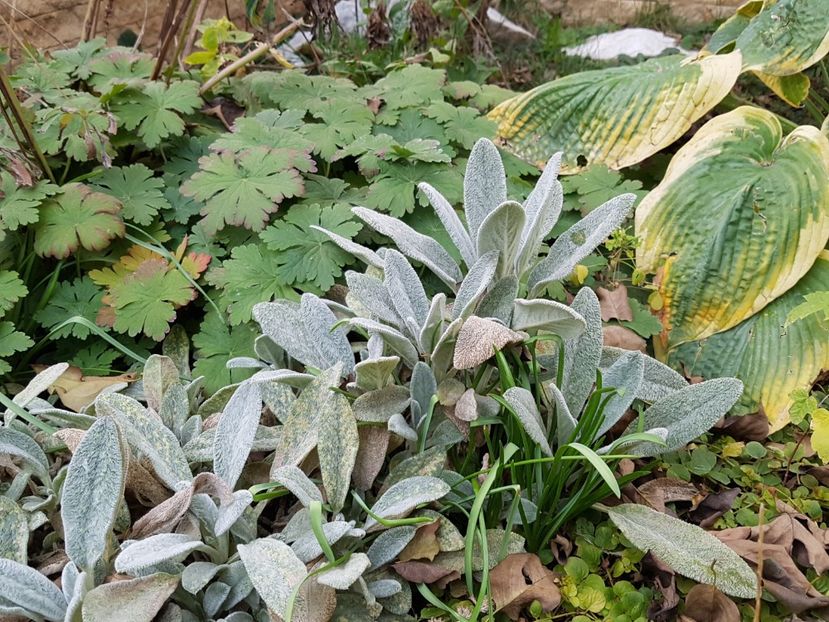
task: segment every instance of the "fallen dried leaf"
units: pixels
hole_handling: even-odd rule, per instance
[[[128,384],[135,381],[137,377],[133,372],[114,376],[103,377],[99,376],[84,376],[81,369],[77,367],[71,366],[49,387],[49,393],[56,393],[64,405],[71,410],[79,412],[92,403],[99,394],[109,387],[121,384]],[[46,366],[36,365],[32,367],[38,372],[42,371]]]
[[[632,330],[618,325],[612,325],[603,327],[603,345],[621,348],[628,350],[646,352],[647,346],[646,341]]]
[[[693,484],[672,478],[663,477],[648,481],[638,487],[638,491],[652,508],[662,512],[666,510],[665,504],[680,501],[693,501],[700,493]]]
[[[436,520],[432,523],[426,524],[418,529],[414,537],[399,554],[398,559],[402,562],[426,559],[433,561],[435,557],[441,550],[439,542],[436,534],[440,525],[440,521]]]
[[[740,622],[740,613],[735,603],[714,586],[700,584],[693,587],[686,597],[684,613],[679,618],[679,622]]]
[[[452,569],[441,566],[432,562],[412,561],[406,561],[404,562],[398,562],[392,565],[393,569],[402,577],[408,581],[415,583],[433,583],[453,573]]]
[[[523,609],[534,601],[539,601],[544,612],[550,612],[556,609],[561,601],[561,594],[555,582],[555,574],[543,565],[537,555],[529,553],[518,553],[509,555],[490,572],[491,594],[497,608],[513,620],[518,620]]]
[[[620,284],[613,290],[609,290],[603,287],[599,287],[595,290],[600,303],[601,319],[606,322],[613,319],[617,319],[623,321],[633,321],[633,314],[630,305],[626,285]]]

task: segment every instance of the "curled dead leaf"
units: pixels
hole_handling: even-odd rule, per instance
[[[622,326],[616,325],[603,326],[603,342],[604,346],[608,346],[622,348],[627,350],[647,352],[647,345],[645,340],[633,331]]]
[[[615,319],[622,321],[633,321],[634,317],[629,302],[627,289],[624,284],[619,284],[615,289],[611,290],[599,286],[595,291],[599,301],[602,320],[606,322],[610,320]]]
[[[680,622],[740,622],[741,617],[738,608],[734,602],[714,586],[701,584],[693,586],[686,597],[684,613],[679,618]]]
[[[106,389],[118,385],[126,386],[137,379],[137,375],[133,373],[127,373],[116,376],[85,376],[79,367],[70,366],[48,389],[50,393],[56,393],[61,401],[68,409],[79,412],[91,404],[100,393]],[[48,366],[34,365],[35,372],[40,372]]]
[[[401,562],[426,559],[433,561],[435,557],[441,550],[437,536],[437,532],[441,524],[437,519],[433,522],[419,527],[414,537],[399,554],[398,558]]]
[[[519,620],[522,610],[534,601],[538,601],[544,612],[550,612],[556,609],[561,601],[561,595],[555,580],[555,574],[543,565],[537,555],[529,553],[515,553],[508,556],[491,570],[490,577],[491,593],[497,609],[513,620]]]

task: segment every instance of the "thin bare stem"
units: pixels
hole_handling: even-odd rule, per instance
[[[765,508],[762,501],[759,508],[758,525],[759,532],[758,537],[758,551],[757,574],[757,585],[755,599],[755,606],[753,622],[761,622],[762,587],[762,583],[764,559],[763,553],[764,539],[764,516]]]
[[[88,0],[83,25],[81,37],[81,41],[87,42],[94,37],[95,27],[97,20],[97,16],[100,6],[100,0]]]

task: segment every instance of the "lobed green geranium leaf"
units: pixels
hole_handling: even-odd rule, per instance
[[[136,134],[150,149],[158,146],[163,139],[173,136],[179,136],[184,132],[185,126],[182,116],[193,112],[201,106],[202,101],[198,94],[199,84],[193,81],[184,80],[166,84],[160,81],[145,82],[140,89],[130,89],[118,97],[112,108],[126,130],[136,130]]]
[[[160,210],[169,209],[170,205],[163,195],[164,183],[161,178],[154,177],[153,171],[142,164],[138,163],[123,167],[112,167],[104,171],[102,175],[96,178],[93,187],[118,199],[122,206],[122,217],[142,225],[149,225]]]

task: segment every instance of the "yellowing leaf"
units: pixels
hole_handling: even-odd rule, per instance
[[[812,415],[811,427],[813,432],[812,437],[812,446],[818,454],[821,460],[825,463],[829,463],[829,410],[822,408],[818,408]]]
[[[662,271],[657,284],[664,303],[661,318],[668,333],[662,345],[670,348],[688,341],[702,339],[735,326],[760,310],[789,289],[809,270],[829,238],[829,139],[812,126],[800,126],[784,138],[777,116],[759,108],[741,107],[706,123],[675,155],[662,182],[641,202],[636,213],[636,229],[643,242],[638,248],[638,267],[649,272]]]
[[[736,54],[712,55],[690,61],[680,55],[656,58],[639,64],[573,74],[535,88],[500,104],[487,116],[498,123],[497,136],[520,157],[541,165],[555,152],[563,151],[561,167],[563,173],[573,173],[596,161],[614,169],[620,169],[636,163],[670,145],[687,131],[693,123],[717,104],[733,87],[741,68],[740,54]]]
[[[85,376],[79,368],[72,366],[67,369],[49,388],[50,393],[56,393],[64,405],[71,410],[78,412],[93,402],[98,395],[105,389],[117,384],[134,382],[137,376],[133,373],[128,373],[115,376]],[[42,365],[35,365],[34,368],[38,373],[47,367]]]

